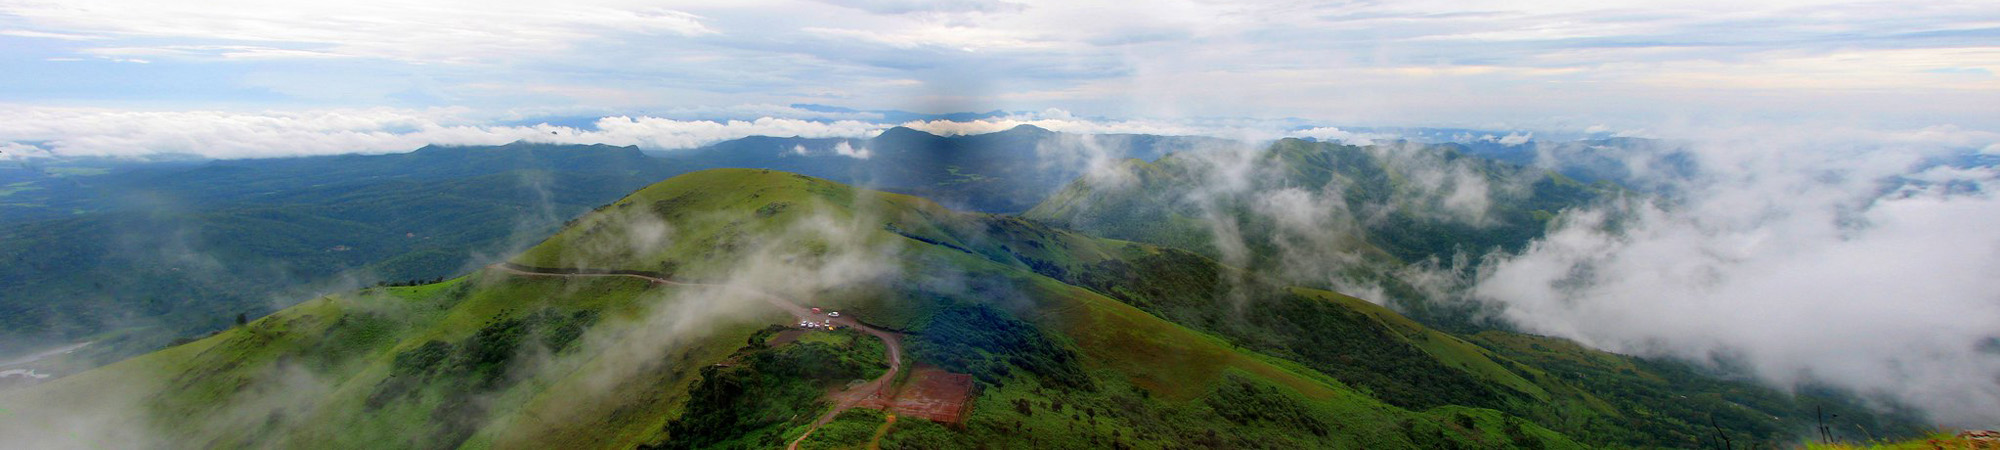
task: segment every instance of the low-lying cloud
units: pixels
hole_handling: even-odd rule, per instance
[[[544,124],[505,125],[467,108],[396,109],[392,108],[244,111],[206,110],[154,111],[99,108],[0,105],[0,160],[62,156],[146,158],[174,155],[229,159],[406,152],[427,145],[498,145],[518,141],[564,144],[606,144],[660,150],[686,149],[749,136],[866,139],[897,125],[945,136],[984,134],[1029,125],[1069,134],[1137,134],[1219,137],[1252,141],[1291,137],[1308,137],[1364,144],[1393,137],[1384,134],[1354,133],[1331,127],[1299,127],[1295,120],[1167,120],[1118,120],[1079,117],[1059,109],[1011,114],[1003,117],[963,121],[924,120],[899,123],[883,121],[879,112],[830,112],[771,105],[676,109],[642,115],[611,115],[598,118],[587,127]],[[868,148],[851,145],[809,150],[863,159],[873,156]]]
[[[447,436],[439,422],[466,420],[476,424],[504,424],[470,437],[508,443],[511,436],[534,436],[553,427],[602,426],[604,415],[644,400],[625,398],[637,383],[658,383],[662,372],[700,373],[690,349],[697,344],[735,346],[741,342],[712,342],[719,332],[744,324],[791,323],[788,316],[772,306],[772,300],[807,302],[829,291],[885,282],[902,276],[901,239],[879,239],[882,215],[872,208],[871,193],[860,192],[853,210],[839,211],[827,204],[798,205],[784,210],[790,219],[748,232],[718,232],[726,250],[702,278],[667,275],[688,284],[658,285],[639,295],[633,308],[603,307],[604,319],[586,331],[573,349],[555,354],[535,339],[524,340],[508,360],[508,373],[499,387],[470,395],[405,428],[375,430],[368,417],[378,411],[356,411],[352,395],[392,383],[362,369],[388,355],[368,353],[342,355],[332,364],[301,364],[314,355],[303,353],[241,357],[245,367],[215,369],[203,377],[241,377],[239,390],[192,405],[172,403],[185,397],[160,394],[191,375],[143,365],[131,370],[163,370],[145,383],[111,383],[89,392],[57,385],[0,392],[0,446],[30,448],[175,448],[224,436],[244,437],[279,447],[306,445],[302,440],[319,438],[306,430],[339,429],[401,433],[430,432],[432,436],[412,436],[420,443]],[[566,242],[562,259],[575,268],[621,268],[659,256],[680,240],[697,238],[685,230],[702,224],[739,223],[756,213],[745,211],[703,211],[669,221],[645,206],[602,210],[599,221],[578,222],[594,229]],[[422,332],[431,322],[404,323],[435,306],[370,290],[314,301],[316,305],[338,304],[346,315],[337,320],[386,317],[406,343],[436,338]],[[259,348],[286,329],[259,321],[222,337],[221,348]],[[560,297],[598,295],[587,290],[601,283],[565,282],[556,298],[506,305],[511,309],[531,311],[567,302]],[[473,274],[454,290],[487,289],[519,275],[496,270]],[[268,320],[312,320],[296,312]],[[539,396],[517,396],[523,388],[546,393]],[[502,312],[500,318],[518,318],[526,313]],[[106,374],[138,378],[146,373]],[[443,383],[449,379],[427,379],[421,383]]]
[[[486,124],[463,109],[445,108],[415,110],[383,108],[331,110],[243,112],[215,111],[136,111],[86,108],[0,107],[0,141],[11,141],[6,154],[34,155],[30,147],[45,155],[121,157],[146,157],[177,154],[222,159],[403,152],[427,145],[497,145],[517,141],[575,144],[633,145],[654,149],[683,149],[751,135],[864,138],[878,133],[888,125],[854,120],[817,120],[771,117],[742,120],[673,119],[643,116],[614,116],[597,119],[594,130],[552,125],[504,126]]]
[[[1716,362],[1744,368],[1779,386],[1823,383],[1901,402],[1933,414],[1933,420],[1952,425],[1988,425],[2000,412],[2000,298],[2000,202],[2000,168],[1937,166],[1931,162],[1988,146],[1994,135],[1945,127],[1898,133],[1810,129],[1743,129],[1704,133],[1685,148],[1699,168],[1694,177],[1652,181],[1675,187],[1667,198],[1616,203],[1564,215],[1546,236],[1518,255],[1493,257],[1483,267],[1472,293],[1495,308],[1498,316],[1531,332],[1567,337],[1611,351]]]

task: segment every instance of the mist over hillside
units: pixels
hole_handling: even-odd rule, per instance
[[[0,310],[0,448],[1226,449],[1917,448],[2000,445],[2000,397],[2000,114],[2000,9],[1986,1],[1285,2],[1047,0],[483,1],[197,2],[0,0]]]

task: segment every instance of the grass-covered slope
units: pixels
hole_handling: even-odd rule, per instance
[[[1813,420],[1813,407],[1840,411],[1856,433],[1907,434],[1916,431],[1909,418],[1871,412],[1849,396],[1809,389],[1796,396],[1670,361],[1650,361],[1593,351],[1562,341],[1495,331],[1463,337],[1431,329],[1394,312],[1339,294],[1283,286],[1300,282],[1320,288],[1327,273],[1381,288],[1378,299],[1428,323],[1468,334],[1491,328],[1467,320],[1476,314],[1460,305],[1434,302],[1397,275],[1405,262],[1522,246],[1541,234],[1546,220],[1563,210],[1624,192],[1608,184],[1585,185],[1550,172],[1459,155],[1450,147],[1398,146],[1361,147],[1284,139],[1242,161],[1211,155],[1175,154],[1153,162],[1127,161],[1121,173],[1079,180],[1024,215],[1025,220],[1112,237],[1181,248],[1080,264],[1030,262],[1037,271],[1111,296],[1164,318],[1222,336],[1246,348],[1299,362],[1404,407],[1425,408],[1446,404],[1484,406],[1523,416],[1595,445],[1711,447],[1725,434],[1737,442],[1786,442]],[[1463,209],[1450,206],[1458,188],[1483,185],[1484,208]],[[1565,358],[1517,350],[1531,340],[1546,348],[1566,348]],[[1244,265],[1241,271],[1210,262],[1209,257]],[[1578,357],[1599,365],[1572,365]]]
[[[840,389],[847,377],[867,376],[876,347],[806,339],[773,347],[757,330],[792,319],[761,302],[758,291],[848,310],[851,317],[902,333],[908,361],[974,375],[980,391],[962,427],[905,418],[890,425],[878,444],[885,448],[1104,447],[1392,448],[1574,446],[1572,442],[1531,422],[1483,408],[1404,408],[1270,348],[1259,350],[1206,326],[1187,326],[1118,298],[1044,274],[1049,267],[1080,267],[1162,249],[1044,229],[1003,217],[955,213],[914,197],[876,193],[776,171],[718,170],[689,174],[649,187],[574,222],[514,262],[540,267],[625,269],[670,274],[674,279],[732,286],[654,285],[635,278],[530,277],[491,269],[433,285],[372,289],[311,300],[208,338],[31,388],[0,393],[0,433],[51,446],[503,448],[677,446],[771,448],[801,434],[828,404],[812,393]],[[1402,336],[1386,319],[1328,293],[1298,291],[1298,297],[1356,312],[1343,319]],[[851,429],[873,421],[848,416],[810,445],[852,445]]]
[[[181,448],[279,447],[284,448],[369,448],[454,447],[462,443],[517,442],[510,431],[531,426],[552,436],[572,427],[595,424],[584,432],[563,435],[572,442],[594,446],[632,445],[654,432],[644,424],[601,420],[618,410],[650,411],[654,419],[673,410],[692,377],[692,368],[640,361],[601,362],[592,354],[629,346],[624,340],[648,337],[604,326],[641,320],[651,308],[668,307],[644,282],[618,279],[571,280],[507,277],[488,273],[419,287],[382,288],[316,299],[201,340],[26,389],[0,393],[0,406],[13,413],[0,422],[0,432],[48,447]],[[718,343],[741,339],[759,324],[723,321],[706,330],[715,340],[697,340],[657,355],[668,361],[717,361],[735,347]],[[558,423],[511,424],[532,405],[535,417],[565,417]],[[593,379],[618,379],[619,391],[599,391]],[[593,395],[560,396],[570,392],[588,392]]]
[[[1324,249],[1352,252],[1374,260],[1415,262],[1430,257],[1448,257],[1461,250],[1477,254],[1493,248],[1518,248],[1541,234],[1546,220],[1564,208],[1580,205],[1616,190],[1609,185],[1585,185],[1554,173],[1463,155],[1447,146],[1388,145],[1363,147],[1285,138],[1241,162],[1202,154],[1171,154],[1154,161],[1126,160],[1115,175],[1079,179],[1026,212],[1022,216],[1103,236],[1184,248],[1217,258],[1224,252],[1211,226],[1225,218],[1237,223],[1249,254],[1261,258],[1277,254],[1279,226],[1273,214],[1305,211],[1273,211],[1270,194],[1286,191],[1324,195],[1330,204],[1316,206],[1336,214],[1322,226],[1348,232],[1335,242],[1319,243]]]

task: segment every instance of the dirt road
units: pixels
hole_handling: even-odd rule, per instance
[[[745,289],[752,295],[758,297],[801,320],[830,320],[835,324],[850,327],[881,339],[887,349],[890,365],[883,375],[864,383],[831,395],[836,407],[818,418],[808,430],[790,443],[787,450],[795,450],[802,441],[839,414],[870,398],[880,398],[904,366],[899,335],[872,327],[848,317],[831,318],[814,315],[809,308],[794,301],[759,291]],[[506,262],[501,262],[488,267],[504,272],[524,276],[551,277],[626,277],[646,280],[653,283],[686,286],[733,287],[724,285],[675,281],[667,278],[661,274],[637,271],[598,269],[557,269],[533,267]]]

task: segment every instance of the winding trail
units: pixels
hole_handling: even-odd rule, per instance
[[[809,308],[794,301],[760,291],[728,285],[675,281],[667,278],[662,274],[640,271],[597,269],[559,269],[535,267],[500,261],[488,268],[520,276],[569,278],[578,277],[627,277],[645,280],[655,284],[690,286],[719,287],[744,290],[801,320],[830,320],[835,324],[850,327],[881,339],[887,349],[890,365],[883,375],[867,382],[830,395],[835,403],[835,407],[821,416],[802,434],[788,445],[787,450],[796,450],[799,444],[819,428],[833,420],[835,416],[868,399],[883,396],[904,365],[899,335],[866,325],[850,317],[826,317],[814,315]]]
[[[866,450],[880,450],[880,444],[883,439],[897,420],[897,416],[893,413],[885,413],[885,421],[876,431],[868,445]]]

